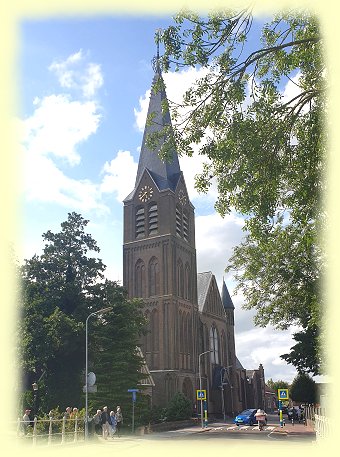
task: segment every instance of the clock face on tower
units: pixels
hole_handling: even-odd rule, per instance
[[[138,195],[140,200],[143,202],[150,200],[153,194],[153,189],[149,186],[145,185],[147,186],[142,187]]]
[[[178,196],[179,200],[182,205],[185,205],[187,201],[187,198],[184,191],[181,189],[179,192]]]

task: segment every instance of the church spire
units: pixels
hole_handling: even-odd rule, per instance
[[[158,157],[159,150],[162,144],[162,139],[156,150],[150,150],[146,143],[148,136],[153,133],[162,131],[164,127],[168,127],[172,130],[171,120],[169,111],[164,109],[167,99],[164,82],[161,73],[159,61],[159,46],[157,43],[157,54],[153,61],[153,65],[155,73],[152,84],[150,99],[147,117],[147,121],[145,126],[136,179],[136,187],[145,169],[148,170],[160,190],[169,188],[174,191],[181,173],[176,149],[172,150],[172,161],[163,161]]]

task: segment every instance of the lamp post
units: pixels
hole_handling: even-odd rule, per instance
[[[89,439],[88,438],[88,322],[90,317],[96,315],[105,313],[113,309],[109,307],[108,307],[89,314],[86,320],[85,327],[85,382],[85,440]]]
[[[209,353],[213,352],[213,350],[209,350],[204,352],[200,354],[199,355],[199,390],[202,390],[202,386],[201,371],[201,357],[206,354]],[[204,428],[203,421],[203,401],[201,398],[201,427]]]
[[[33,397],[34,405],[34,411],[33,416],[34,418],[37,414],[37,397],[38,389],[38,385],[35,381],[32,385],[32,386],[34,393],[34,399]]]
[[[223,378],[222,374],[223,372],[223,376],[226,371],[228,369],[233,366],[229,365],[231,366],[223,367],[222,367],[220,372],[221,386],[221,395],[222,403],[223,417],[224,423],[226,419],[225,408],[224,393],[224,389]],[[228,378],[229,380],[229,375]],[[229,382],[230,384],[230,379]],[[232,386],[231,387],[232,389]],[[231,393],[232,395],[232,392]]]

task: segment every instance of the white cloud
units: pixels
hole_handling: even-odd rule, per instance
[[[97,185],[87,180],[77,180],[67,177],[55,164],[51,159],[42,155],[36,155],[32,161],[32,155],[23,149],[24,155],[24,191],[26,200],[54,203],[67,207],[85,211],[94,210],[108,212],[108,208],[100,202],[100,193]]]
[[[92,62],[86,63],[86,57],[81,49],[80,51],[69,56],[66,60],[59,61],[55,61],[49,66],[49,70],[53,72],[57,75],[61,87],[69,89],[76,89],[81,90],[84,97],[93,97],[103,84],[103,78],[100,65]]]
[[[36,108],[31,116],[23,121],[23,144],[27,147],[27,152],[31,155],[31,159],[38,155],[47,155],[51,154],[56,157],[64,159],[71,165],[77,165],[80,161],[80,156],[76,149],[79,144],[84,141],[97,130],[101,117],[98,113],[96,104],[92,101],[83,102],[73,101],[66,95],[50,95],[40,100],[36,99],[35,104]]]
[[[233,214],[226,215],[224,219],[218,214],[215,213],[203,216],[197,216],[195,220],[195,232],[197,255],[198,272],[211,271],[215,274],[218,283],[221,287],[222,283],[222,279],[228,260],[232,254],[233,247],[240,243],[243,236],[242,225],[243,227],[243,219]]]
[[[105,163],[102,172],[105,173],[100,189],[104,193],[111,193],[115,192],[117,195],[117,200],[121,202],[128,196],[132,189],[132,184],[135,179],[137,171],[137,164],[129,151],[123,151],[119,150],[115,158],[110,161]]]
[[[294,367],[286,364],[286,362],[280,358],[280,355],[290,352],[290,349],[293,344],[292,338],[292,334],[297,331],[298,327],[292,327],[286,331],[281,331],[273,329],[273,327],[269,326],[265,328],[255,328],[242,332],[236,334],[236,353],[242,365],[248,369],[254,369],[258,367],[261,362],[264,366],[266,379],[273,378],[275,381],[280,379],[291,382],[296,375],[296,371]],[[234,318],[237,319],[237,314]]]
[[[80,145],[97,132],[101,119],[98,103],[88,98],[84,100],[73,100],[71,94],[52,94],[41,98],[35,97],[33,103],[34,109],[32,114],[26,119],[19,121],[22,134],[24,173],[24,190],[26,199],[44,202],[50,202],[84,211],[93,209],[107,212],[108,208],[101,202],[100,186],[87,179],[79,180],[73,179],[65,174],[61,167],[78,165],[81,161],[79,149]],[[49,69],[57,74],[61,87],[70,89],[80,88],[87,97],[93,96],[103,82],[99,65],[92,63],[84,63],[84,54],[80,51],[59,62],[53,62]],[[58,165],[56,159],[63,160]]]

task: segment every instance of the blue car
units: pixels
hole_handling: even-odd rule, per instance
[[[255,416],[257,409],[246,409],[236,416],[234,420],[232,421],[237,425],[253,425],[257,423]]]

